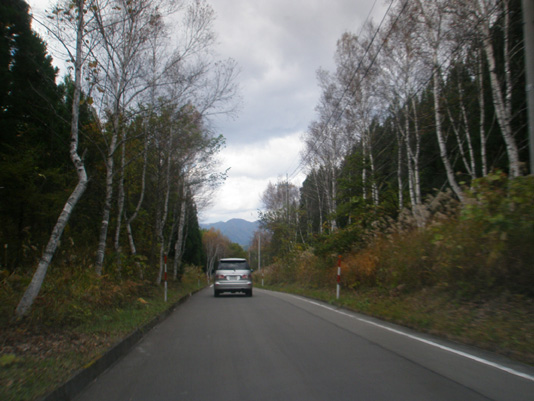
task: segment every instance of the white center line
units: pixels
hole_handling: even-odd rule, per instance
[[[534,376],[522,372],[505,366],[456,349],[448,347],[426,339],[394,329],[367,319],[361,318],[334,308],[298,296],[290,295],[293,297],[305,302],[309,303],[350,318],[355,319],[364,323],[378,327],[386,330],[440,349],[472,360],[485,365],[490,366],[508,373],[534,382]]]

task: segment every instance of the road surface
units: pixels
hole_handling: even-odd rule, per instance
[[[471,348],[460,346],[361,315],[333,308],[329,305],[286,294],[264,291],[257,288],[252,298],[234,294],[214,299],[212,289],[203,290],[181,305],[163,322],[150,331],[136,347],[85,389],[75,400],[81,401],[220,400],[253,400],[354,401],[407,400],[411,401],[534,400],[534,368],[510,361],[505,358]]]

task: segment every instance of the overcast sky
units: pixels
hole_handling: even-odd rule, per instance
[[[315,107],[320,95],[315,72],[320,68],[334,70],[333,59],[337,41],[345,31],[358,33],[369,14],[375,22],[379,22],[385,11],[385,0],[210,0],[217,16],[215,27],[219,44],[216,50],[222,59],[233,58],[240,68],[239,82],[242,100],[240,111],[235,119],[220,118],[212,122],[217,134],[223,134],[226,139],[226,148],[220,153],[221,169],[230,168],[226,182],[218,191],[210,207],[200,211],[199,219],[203,224],[238,218],[253,221],[258,219],[258,210],[262,208],[260,197],[270,181],[275,183],[279,177],[284,178],[294,172],[299,162],[299,154],[302,147],[300,137],[315,117]],[[41,9],[49,5],[49,0],[27,0],[31,6]],[[299,187],[305,176],[300,174],[291,181]]]

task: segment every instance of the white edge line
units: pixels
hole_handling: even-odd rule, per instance
[[[468,353],[451,348],[426,339],[409,334],[386,326],[363,318],[360,318],[351,314],[339,310],[295,295],[290,295],[293,297],[314,305],[318,306],[331,311],[351,318],[386,330],[409,338],[446,351],[472,360],[488,366],[490,366],[508,373],[534,382],[534,376],[522,372],[473,355]]]

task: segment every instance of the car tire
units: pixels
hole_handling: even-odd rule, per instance
[[[252,289],[250,290],[248,290],[246,294],[248,297],[252,297],[253,296],[253,292]]]
[[[214,297],[219,297],[220,294],[219,291],[215,290],[214,291]]]

